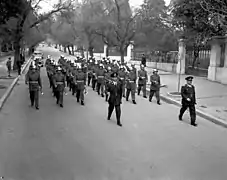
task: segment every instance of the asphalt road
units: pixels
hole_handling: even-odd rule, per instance
[[[130,102],[123,101],[122,110],[122,119],[123,127],[116,126],[115,113],[111,121],[107,121],[107,103],[99,96],[88,87],[89,93],[86,97],[85,106],[81,106],[71,94],[64,96],[64,108],[61,108],[56,105],[49,88],[45,71],[43,69],[42,74],[44,90],[44,94],[40,99],[40,110],[38,111],[29,106],[28,89],[24,82],[24,78],[21,80],[3,109],[0,113],[0,176],[13,180],[227,180],[227,133],[226,129],[215,125],[203,119],[198,118],[198,127],[193,127],[189,125],[188,116],[185,116],[185,122],[178,121],[177,117],[179,109],[172,105],[164,103],[159,107],[155,102],[151,103],[141,97],[137,97],[138,104],[134,105]],[[43,50],[45,55],[50,54],[56,58],[61,54],[53,49],[46,47]]]

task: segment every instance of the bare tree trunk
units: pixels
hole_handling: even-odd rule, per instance
[[[63,48],[64,49],[64,53],[67,53],[67,49],[65,45]]]
[[[67,47],[69,55],[71,55],[72,54],[70,49],[70,45],[67,46]]]
[[[71,45],[72,55],[74,55],[74,45]]]
[[[92,58],[94,54],[93,53],[93,47],[91,46],[89,46],[88,50],[89,52],[89,54]]]
[[[124,51],[125,52],[123,47],[121,45],[120,49],[121,63],[124,63],[124,53],[125,55]]]
[[[17,64],[18,61],[20,61],[20,49],[21,49],[20,45],[20,41],[18,42],[17,40],[15,43],[14,49],[15,47],[14,57],[13,70],[17,70],[18,69]]]

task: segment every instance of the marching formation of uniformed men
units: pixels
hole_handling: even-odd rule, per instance
[[[79,57],[75,60],[69,60],[61,56],[57,62],[48,55],[45,65],[49,81],[49,85],[52,90],[52,94],[56,99],[56,104],[63,108],[63,102],[64,92],[66,95],[66,86],[71,91],[73,96],[76,94],[77,102],[85,106],[85,95],[87,91],[86,85],[90,86],[95,91],[109,103],[108,114],[107,120],[110,120],[114,108],[116,112],[117,125],[122,126],[120,119],[121,115],[121,111],[122,97],[126,98],[126,101],[129,101],[129,97],[131,93],[131,99],[133,104],[136,104],[136,90],[138,96],[142,90],[143,98],[147,98],[147,93],[146,89],[148,80],[148,75],[143,64],[139,65],[141,69],[137,72],[134,64],[129,65],[125,63],[121,63],[120,61],[112,60],[112,61],[108,58],[104,58],[101,60],[96,60],[95,58],[91,58],[87,61],[84,59]],[[36,109],[39,109],[39,91],[42,90],[42,85],[40,75],[40,65],[34,61],[31,66],[26,76],[26,84],[29,84],[30,96],[32,106],[35,104]],[[195,121],[196,117],[195,112],[195,93],[194,86],[191,85],[192,77],[188,77],[186,85],[182,87],[182,107],[180,111],[179,119],[182,120],[182,117],[187,108],[189,108],[191,117],[191,124],[196,126]],[[161,106],[160,99],[160,88],[162,87],[158,70],[154,69],[153,73],[150,77],[150,88],[149,101],[151,102],[154,95],[156,96],[157,104]],[[136,86],[138,81],[138,87]]]

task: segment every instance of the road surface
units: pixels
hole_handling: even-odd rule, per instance
[[[198,118],[198,127],[194,127],[190,126],[186,115],[184,123],[177,120],[179,109],[172,105],[164,103],[159,107],[155,102],[151,103],[141,97],[137,97],[138,104],[134,105],[130,102],[123,101],[122,110],[122,119],[123,127],[117,127],[114,113],[111,121],[106,121],[107,113],[107,103],[99,96],[88,87],[89,94],[86,97],[85,106],[81,106],[71,94],[64,97],[64,108],[61,108],[55,104],[55,100],[51,95],[45,71],[43,69],[42,73],[44,93],[40,100],[40,110],[38,111],[29,106],[28,90],[23,78],[14,91],[3,109],[0,113],[0,176],[13,180],[227,180],[227,134],[226,129],[215,125],[203,119]],[[49,53],[56,58],[61,54],[52,48],[43,49],[46,57]]]

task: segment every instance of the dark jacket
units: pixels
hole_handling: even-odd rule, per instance
[[[122,83],[119,81],[117,81],[117,85],[112,84],[114,83],[109,83],[108,86],[108,91],[110,92],[110,96],[108,101],[110,105],[111,104],[115,104],[113,105],[117,106],[121,104],[122,92],[123,91],[122,88]]]
[[[186,84],[187,85],[182,86],[181,88],[182,104],[183,105],[192,105],[196,104],[195,89],[196,88],[192,85],[191,87]],[[187,99],[188,97],[190,100],[189,102]]]

